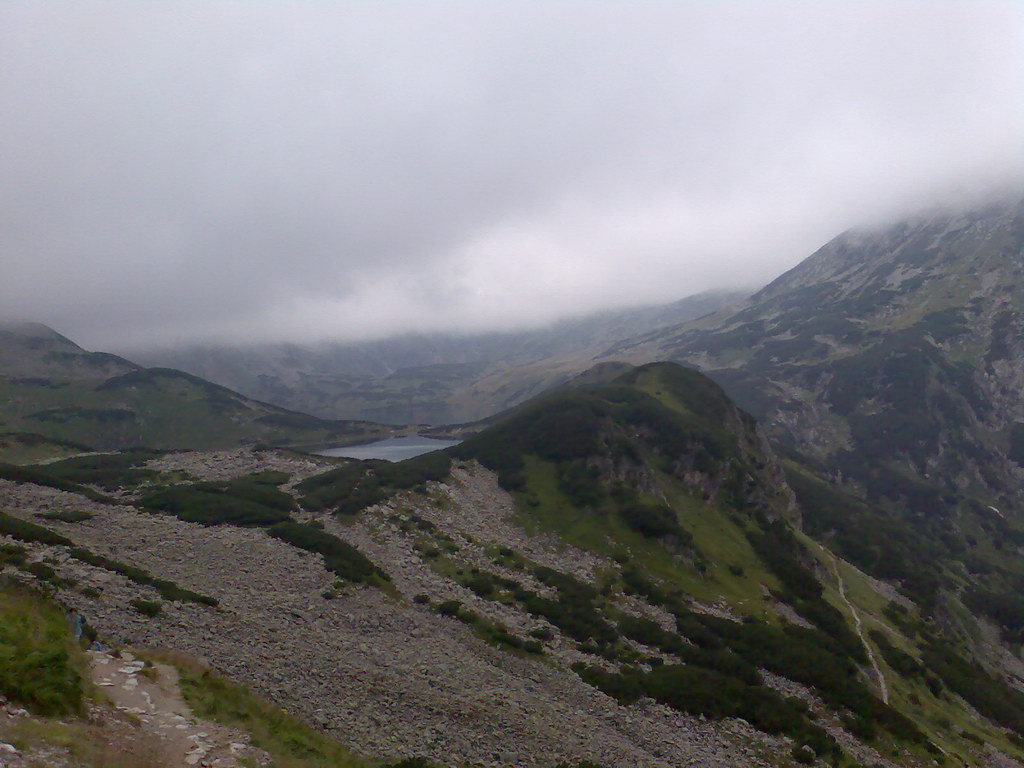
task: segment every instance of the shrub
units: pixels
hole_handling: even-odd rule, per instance
[[[185,589],[171,582],[156,578],[143,570],[102,556],[96,555],[82,548],[72,547],[69,553],[72,557],[93,566],[118,573],[134,583],[154,587],[165,600],[194,602],[212,607],[217,605],[218,601],[211,597]]]
[[[651,538],[675,537],[685,544],[692,544],[692,536],[682,529],[674,511],[665,505],[636,502],[619,508],[619,515],[628,526],[642,535]]]
[[[533,573],[541,582],[556,589],[558,597],[554,599],[540,596],[528,590],[518,589],[513,595],[527,611],[544,618],[574,639],[581,642],[592,640],[599,643],[608,643],[617,639],[617,632],[603,619],[594,602],[598,596],[596,590],[570,576],[546,567],[538,567]]]
[[[619,620],[618,626],[621,634],[642,644],[659,649],[666,653],[682,654],[686,646],[680,637],[674,633],[668,632],[651,619],[628,615]]]
[[[41,562],[33,562],[24,567],[24,570],[42,581],[53,581],[57,573],[51,567]]]
[[[26,558],[26,550],[23,546],[11,544],[0,544],[0,568],[7,564],[11,564],[17,566],[23,564]]]
[[[49,512],[35,513],[40,517],[49,520],[54,520],[69,523],[77,523],[92,519],[94,515],[88,512],[82,511],[51,511]]]
[[[82,495],[94,501],[110,504],[117,503],[115,499],[105,495],[79,484],[56,476],[41,467],[20,466],[0,463],[0,479],[5,479],[17,483],[27,483],[50,487]]]
[[[438,604],[435,610],[442,615],[446,616],[457,617],[462,609],[462,602],[454,599],[448,599]]]
[[[65,537],[37,524],[14,517],[0,511],[0,533],[27,543],[39,543],[52,546],[57,545],[70,546],[72,542]]]
[[[63,480],[81,484],[96,485],[110,491],[132,486],[153,480],[159,474],[155,471],[143,468],[144,463],[163,454],[161,451],[140,449],[111,454],[104,454],[72,457],[46,465],[45,470],[48,474]]]
[[[319,554],[324,558],[325,567],[340,578],[353,583],[367,583],[378,579],[386,581],[390,578],[374,564],[354,546],[312,525],[289,521],[276,524],[267,529],[269,534],[296,547]]]
[[[295,503],[289,495],[268,484],[244,478],[218,483],[207,482],[174,486],[144,494],[138,501],[139,506],[152,511],[167,512],[187,521],[207,525],[230,524],[240,526],[268,526],[288,520]]]
[[[310,478],[298,484],[297,489],[303,493],[302,502],[306,508],[315,510],[332,509],[338,514],[355,514],[367,507],[382,502],[399,491],[423,486],[426,482],[443,480],[450,474],[451,459],[446,453],[436,451],[395,463],[382,460],[355,461],[328,472]]]
[[[158,616],[162,610],[162,604],[158,601],[154,601],[139,599],[134,599],[129,602],[132,607],[141,614],[150,618]]]

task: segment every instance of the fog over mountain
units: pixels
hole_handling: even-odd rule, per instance
[[[1024,12],[1017,2],[820,3],[368,4],[267,2],[258,4],[10,3],[0,6],[0,264],[0,319],[45,321],[90,348],[123,350],[194,343],[373,338],[411,331],[470,332],[526,327],[593,310],[665,302],[708,289],[762,285],[848,226],[892,218],[917,207],[977,197],[1024,177]]]

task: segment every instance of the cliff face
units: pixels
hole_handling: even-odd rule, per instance
[[[619,346],[608,357],[656,357],[685,361],[705,371],[765,424],[773,437],[874,498],[887,498],[902,504],[937,506],[956,498],[975,497],[1001,507],[1016,505],[1024,478],[1018,459],[1024,416],[1024,204],[1015,199],[958,215],[939,212],[878,230],[847,232],[751,297],[744,307],[703,320],[699,326],[678,326],[635,345]],[[921,490],[919,480],[941,489],[937,496]]]

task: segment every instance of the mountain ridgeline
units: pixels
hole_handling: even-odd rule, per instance
[[[662,330],[646,339],[611,350],[607,356],[667,358],[698,366],[763,422],[775,440],[869,499],[903,508],[918,516],[933,514],[973,500],[1002,509],[1019,505],[1024,469],[1020,462],[1024,417],[1024,204],[1016,199],[966,213],[935,213],[880,230],[845,233],[753,296],[738,310],[718,313],[695,324]]]
[[[486,418],[564,381],[589,364],[549,367],[545,362],[564,356],[576,357],[581,350],[600,350],[613,343],[704,315],[745,297],[747,293],[719,291],[690,296],[669,304],[628,310],[607,311],[561,321],[536,330],[457,335],[412,334],[376,341],[215,346],[135,351],[132,356],[148,365],[178,368],[258,399],[325,418],[361,419],[394,424],[446,424]]]
[[[736,307],[615,342],[606,352],[532,361],[503,378],[499,366],[452,380],[453,391],[488,380],[486,401],[515,405],[481,421],[442,429],[466,438],[456,446],[401,462],[340,460],[251,446],[218,456],[148,450],[65,458],[86,444],[207,445],[205,433],[173,433],[208,420],[220,445],[251,445],[260,425],[288,426],[270,440],[295,440],[298,434],[374,435],[375,425],[327,422],[269,406],[176,370],[140,368],[117,357],[88,354],[44,328],[0,338],[9,401],[2,449],[21,455],[24,466],[0,465],[0,568],[24,581],[39,581],[117,642],[183,646],[369,755],[419,755],[441,764],[711,766],[1020,766],[1024,756],[1024,527],[1020,502],[1024,481],[1024,204],[1013,200],[963,214],[934,213],[875,232],[848,232]],[[131,430],[81,412],[131,411]],[[451,711],[474,713],[452,726]],[[56,462],[30,465],[49,451]]]
[[[134,447],[212,449],[259,443],[288,444],[314,444],[358,442],[388,435],[391,429],[366,422],[324,420],[250,399],[231,390],[181,371],[165,368],[145,368],[111,354],[87,352],[63,336],[39,324],[0,327],[0,398],[5,403],[0,412],[0,427],[4,432],[41,436],[53,441],[75,443],[88,448],[107,450]]]

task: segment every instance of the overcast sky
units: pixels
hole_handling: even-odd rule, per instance
[[[471,330],[520,326],[600,308],[669,301],[710,288],[765,283],[847,227],[1024,177],[1024,4],[1017,2],[839,2],[362,2],[0,2],[0,317],[43,321],[89,348],[128,350],[142,346],[208,341],[378,337],[406,330]]]

